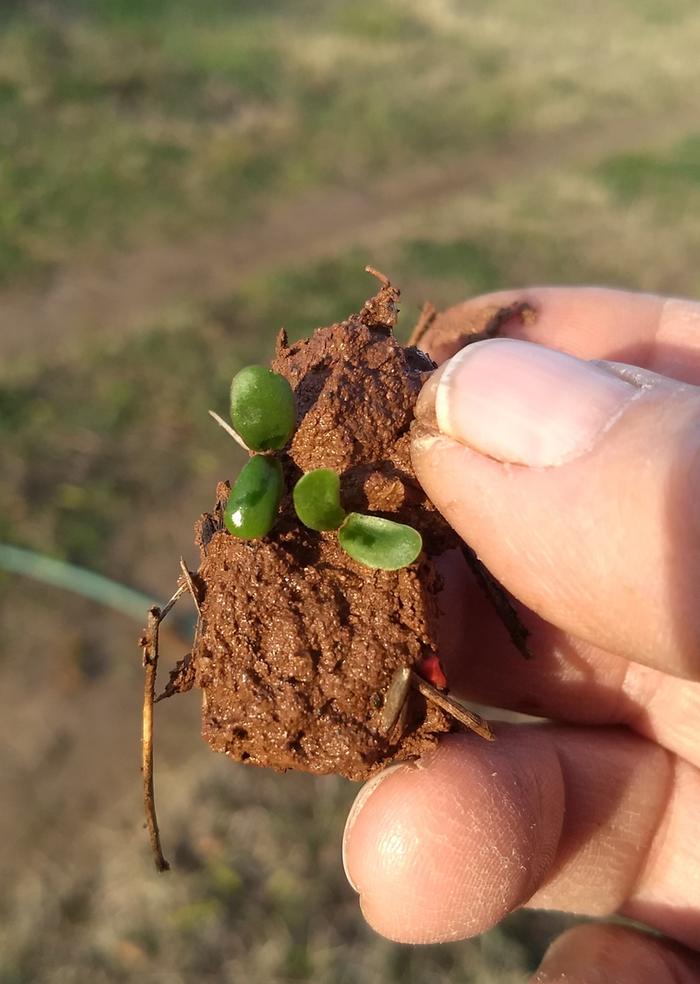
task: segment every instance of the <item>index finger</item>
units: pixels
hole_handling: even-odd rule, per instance
[[[438,569],[445,585],[439,599],[440,622],[439,647],[441,661],[452,694],[464,700],[570,724],[603,726],[624,725],[700,768],[700,682],[691,682],[612,654],[562,631],[519,605],[519,615],[530,634],[528,640],[533,659],[524,661],[457,550],[441,557]]]
[[[463,302],[439,314],[417,344],[440,364],[460,350],[472,333],[483,329],[492,315],[505,308],[522,302],[532,311],[528,316],[513,316],[500,326],[498,334],[530,341],[563,351],[583,359],[605,359],[637,365],[685,382],[700,383],[700,303],[688,300],[596,287],[536,287],[485,294]]]

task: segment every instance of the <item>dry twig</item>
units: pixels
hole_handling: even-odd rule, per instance
[[[425,335],[434,322],[437,316],[437,309],[431,302],[426,301],[423,305],[417,322],[411,334],[408,344],[412,346],[420,347],[420,344]]]
[[[488,723],[478,715],[464,707],[434,687],[417,674],[412,672],[411,679],[412,686],[428,700],[436,704],[456,720],[488,741],[494,741],[495,737]]]
[[[163,854],[161,844],[155,806],[153,771],[153,709],[158,659],[158,637],[160,624],[179,598],[187,588],[187,584],[183,583],[178,588],[166,605],[162,609],[155,605],[149,610],[147,628],[140,642],[143,652],[143,665],[145,670],[142,718],[142,767],[145,819],[156,867],[160,872],[169,870],[170,866]]]
[[[380,271],[374,267],[370,265],[365,265],[365,271],[376,278],[382,285],[386,287],[390,286],[390,281],[388,277]]]
[[[186,565],[183,556],[180,559],[180,567],[185,584],[192,598],[199,617],[201,618],[201,609],[199,599],[199,594],[193,581],[192,576]]]
[[[463,553],[466,561],[473,573],[478,584],[493,606],[497,614],[507,631],[514,645],[525,659],[533,657],[527,642],[529,631],[522,622],[507,592],[482,563],[473,549],[466,544],[462,544]]]

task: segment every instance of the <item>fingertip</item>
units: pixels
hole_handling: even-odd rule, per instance
[[[399,768],[358,798],[345,833],[344,857],[349,879],[360,895],[362,911],[373,929],[391,939],[412,944],[462,939],[482,933],[531,896],[553,860],[563,817],[563,784],[557,759],[548,742],[527,741],[528,753],[509,728],[503,728],[497,742],[488,745],[474,736],[452,735],[415,766]]]
[[[700,970],[700,961],[692,955],[664,941],[621,926],[593,924],[575,927],[562,935],[550,947],[530,984],[553,984],[564,981],[568,984],[598,984],[603,981],[613,981],[617,984],[691,984],[698,979],[697,974]]]
[[[356,822],[361,815],[365,804],[375,792],[380,784],[384,783],[397,772],[414,767],[412,763],[401,762],[389,766],[368,780],[361,788],[352,805],[346,821],[342,842],[342,861],[347,880],[355,892],[360,893],[354,874],[355,863],[358,857],[363,858],[361,840],[358,848],[358,839],[354,831]],[[352,852],[348,852],[348,845],[352,839],[353,847]]]

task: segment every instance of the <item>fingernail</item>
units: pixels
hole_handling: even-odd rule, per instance
[[[536,344],[510,339],[492,339],[467,346],[443,366],[427,383],[420,395],[416,411],[419,421],[435,427],[443,434],[499,461],[530,466],[555,466],[574,459],[592,449],[599,437],[613,424],[629,402],[642,392],[637,387],[597,365]]]
[[[345,827],[342,842],[342,861],[346,877],[353,890],[359,894],[359,889],[352,880],[347,862],[347,848],[352,828],[368,800],[382,782],[396,771],[411,767],[405,762],[400,762],[389,766],[368,780],[360,790],[350,810]]]

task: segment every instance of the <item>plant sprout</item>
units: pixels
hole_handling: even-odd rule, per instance
[[[242,539],[264,538],[274,526],[284,489],[284,479],[281,465],[274,452],[282,449],[292,437],[296,422],[295,394],[286,378],[262,366],[254,365],[242,369],[233,379],[231,386],[231,428],[214,413],[209,411],[216,421],[253,454],[242,470],[230,493],[224,513],[224,523],[231,534]],[[310,529],[321,532],[337,531],[340,546],[353,559],[373,569],[396,570],[414,563],[422,549],[422,537],[414,528],[382,517],[345,512],[340,500],[340,476],[330,468],[319,468],[305,474],[297,481],[292,494],[295,511],[300,521]]]
[[[344,521],[346,514],[340,502],[340,477],[333,469],[320,468],[304,474],[297,482],[293,491],[293,499],[297,516],[305,526],[317,531],[326,531],[337,530]]]
[[[224,513],[224,523],[232,534],[243,539],[257,539],[266,536],[274,526],[284,486],[281,464],[276,458],[265,455],[254,455],[245,465],[231,491]]]
[[[369,516],[351,512],[338,530],[339,545],[353,558],[368,567],[386,570],[396,570],[409,565],[416,560],[422,549],[422,539],[420,533],[410,526],[377,516]]]
[[[291,386],[285,377],[263,366],[253,365],[243,369],[233,378],[230,394],[230,409],[232,425],[250,450],[260,452],[280,450],[287,443],[293,432],[296,422],[296,412],[294,395]]]
[[[397,570],[414,562],[422,550],[422,539],[419,533],[411,527],[385,518],[354,513],[346,514],[340,503],[340,478],[334,470],[322,468],[310,472],[301,477],[293,490],[293,499],[297,515],[304,525],[319,531],[337,530],[340,545],[352,558],[368,567],[387,570]]]

